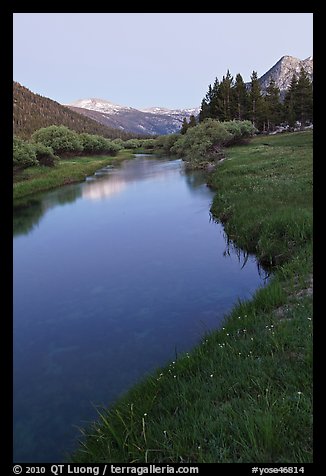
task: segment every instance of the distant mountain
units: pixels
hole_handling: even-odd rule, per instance
[[[199,112],[200,108],[184,109],[176,109],[176,110],[158,107],[153,107],[145,109],[136,109],[131,107],[118,105],[104,99],[92,98],[87,99],[81,99],[65,106],[76,112],[82,114],[107,126],[117,128],[121,130],[128,131],[138,134],[143,134],[160,135],[178,132],[181,128],[184,117],[188,118],[193,114],[196,116]]]
[[[17,82],[13,82],[13,128],[14,134],[24,138],[29,138],[34,131],[42,127],[46,127],[52,125],[64,125],[77,132],[84,132],[101,135],[110,138],[115,138],[119,137],[128,139],[135,136],[134,134],[102,124],[91,118],[77,113],[53,100],[34,93]]]
[[[302,66],[307,73],[311,81],[313,80],[313,60],[312,56],[309,57],[303,60],[301,60],[292,56],[283,56],[278,62],[263,75],[259,79],[262,91],[266,91],[271,79],[274,79],[276,85],[280,90],[282,97],[285,93],[289,87],[293,74],[298,76]],[[251,83],[246,83],[249,85]]]
[[[127,106],[123,106],[116,104],[104,99],[94,98],[90,98],[88,99],[81,99],[74,102],[66,106],[72,106],[80,108],[83,108],[103,113],[114,114],[123,111],[130,111],[134,109]]]

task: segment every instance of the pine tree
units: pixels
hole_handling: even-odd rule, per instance
[[[295,90],[295,98],[294,107],[297,119],[301,124],[301,128],[305,128],[304,127],[307,121],[311,122],[313,119],[313,93],[312,84],[304,68],[301,68],[297,83]]]
[[[185,116],[182,123],[182,126],[180,132],[182,135],[186,134],[187,131],[189,126],[187,120]]]
[[[266,90],[265,103],[265,111],[267,123],[267,131],[273,131],[276,125],[278,125],[281,121],[282,116],[281,115],[280,90],[276,85],[275,80],[271,79],[269,84]]]
[[[313,118],[313,90],[312,83],[304,69],[302,67],[298,79],[294,74],[291,81],[290,87],[285,97],[284,104],[285,118],[291,127],[294,127],[296,121],[300,122],[303,129],[307,121],[308,122],[312,122]]]
[[[220,102],[221,104],[220,97],[220,84],[218,79],[216,76],[213,86],[211,90],[210,113],[209,117],[220,120],[221,113]]]
[[[235,79],[235,83],[233,87],[233,97],[234,99],[233,104],[232,117],[233,119],[242,120],[246,119],[248,116],[248,95],[247,91],[246,86],[241,75],[242,74],[237,74]]]
[[[203,121],[204,119],[212,117],[211,112],[211,107],[213,95],[213,90],[211,84],[210,84],[207,92],[204,99],[202,100],[200,113],[199,114],[199,121]]]
[[[233,82],[233,78],[228,69],[226,76],[223,76],[222,81],[220,85],[219,92],[221,108],[219,120],[223,121],[227,121],[231,120],[231,94]]]
[[[189,119],[188,128],[189,128],[193,127],[197,125],[196,119],[194,115],[190,115]]]
[[[295,125],[296,120],[295,107],[295,98],[297,83],[297,79],[295,74],[293,74],[291,81],[290,86],[286,94],[284,99],[283,110],[284,120],[288,123],[290,127],[294,127]]]
[[[205,119],[209,117],[209,113],[210,107],[205,98],[204,98],[201,103],[201,108],[199,114],[199,122],[201,122]]]
[[[250,102],[250,118],[254,126],[261,130],[264,128],[264,121],[263,117],[264,113],[263,108],[264,110],[264,101],[261,93],[261,89],[260,84],[258,78],[257,72],[253,71],[251,78]]]

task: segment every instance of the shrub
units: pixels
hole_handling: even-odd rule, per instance
[[[142,146],[142,140],[138,139],[131,139],[124,141],[123,145],[125,149],[126,148],[131,149],[136,149]]]
[[[13,137],[13,167],[19,167],[23,168],[28,167],[34,165],[38,165],[39,163],[36,157],[36,152],[34,146],[28,142],[18,137]]]
[[[156,141],[153,137],[153,139],[146,139],[142,140],[142,148],[147,149],[151,149],[155,147],[156,145]]]
[[[197,125],[188,129],[186,134],[179,136],[170,150],[173,153],[187,161],[194,168],[200,167],[210,162],[215,162],[224,157],[223,148],[233,144],[240,143],[245,141],[257,131],[250,121],[235,121],[222,122],[209,118]]]
[[[79,136],[82,143],[84,152],[91,154],[105,154],[114,155],[121,149],[121,145],[103,137],[102,136],[85,133],[79,134]]]
[[[112,143],[118,146],[119,146],[120,150],[123,148],[124,148],[124,141],[120,138],[116,138],[112,140]]]
[[[230,133],[232,134],[232,138],[226,145],[245,143],[252,135],[258,132],[254,125],[249,120],[241,121],[237,120],[233,120],[222,123],[223,127]]]
[[[54,153],[60,155],[69,155],[72,153],[78,153],[83,150],[83,146],[79,136],[77,133],[64,126],[57,126],[54,125],[44,128],[38,130],[32,134],[32,141],[36,143],[40,143],[48,147],[52,148]]]
[[[48,166],[54,166],[56,160],[59,160],[59,157],[55,155],[52,148],[44,145],[40,143],[30,144],[34,148],[37,160],[41,165]]]
[[[121,145],[118,144],[113,142],[112,140],[104,138],[102,138],[105,142],[105,153],[109,154],[110,155],[116,155],[118,151],[122,149]]]
[[[155,139],[155,147],[161,149],[163,153],[170,154],[172,146],[175,144],[178,139],[182,137],[180,134],[171,134],[169,135],[164,135],[160,136]]]
[[[204,162],[214,161],[221,158],[221,148],[233,138],[232,134],[226,130],[220,122],[212,119],[208,119],[198,125],[188,129],[187,133],[183,135],[179,138],[171,149],[171,152],[190,162],[194,165],[198,165]]]
[[[94,135],[86,133],[82,133],[78,135],[83,147],[83,151],[86,153],[93,153],[99,150],[101,151],[101,145],[97,135]]]

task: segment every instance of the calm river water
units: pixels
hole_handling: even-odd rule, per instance
[[[14,215],[14,458],[16,462],[63,462],[66,453],[73,449],[80,434],[79,429],[97,417],[96,408],[108,405],[147,373],[175,358],[176,354],[190,350],[208,330],[219,327],[226,312],[240,299],[247,299],[264,282],[254,258],[249,258],[244,268],[235,253],[228,253],[222,226],[211,220],[209,211],[213,194],[207,186],[201,173],[185,173],[181,161],[158,160],[139,155],[115,168],[107,167],[82,183],[68,186],[34,197],[29,207],[16,211]]]

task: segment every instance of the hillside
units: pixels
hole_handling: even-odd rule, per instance
[[[32,92],[28,89],[17,82],[13,82],[13,128],[14,134],[23,138],[29,138],[34,131],[42,127],[46,127],[52,125],[64,125],[77,132],[85,132],[93,134],[98,134],[108,138],[122,138],[127,139],[135,136],[135,134],[101,124],[62,105],[55,101]]]

